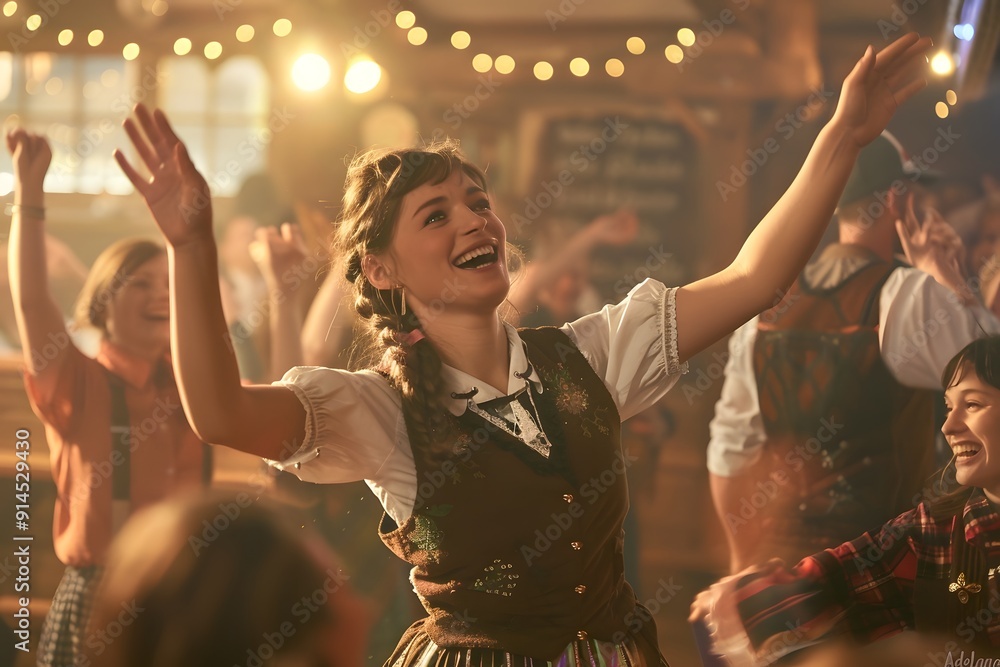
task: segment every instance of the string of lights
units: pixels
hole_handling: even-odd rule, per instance
[[[305,91],[317,91],[327,86],[333,74],[328,59],[317,53],[304,53],[292,64],[291,77],[296,86]],[[350,92],[361,95],[377,87],[382,78],[382,67],[366,54],[358,54],[348,59],[344,71],[344,86]],[[513,55],[506,53],[494,55],[478,51],[470,60],[474,72],[482,74],[494,71],[502,75],[512,74],[518,65]],[[427,29],[419,24],[416,14],[410,10],[402,10],[394,15],[395,26],[406,32],[406,42],[416,47],[424,46],[431,37]],[[672,64],[681,64],[688,54],[684,49],[696,48],[700,37],[692,28],[684,27],[677,31],[676,40],[663,47],[663,56]],[[931,70],[940,77],[947,78],[955,72],[955,60],[949,50],[941,48],[931,60]],[[577,78],[588,77],[595,69],[587,58],[577,55],[564,64],[570,75]],[[538,81],[549,81],[558,75],[557,65],[545,60],[539,60],[530,64],[532,74]],[[456,30],[449,37],[450,45],[459,52],[472,49],[474,39],[468,30]],[[626,54],[621,57],[608,57],[603,64],[603,71],[608,77],[617,78],[624,75]],[[198,46],[207,60],[218,60],[226,48],[220,38]],[[236,28],[232,36],[239,43],[248,43],[258,37],[258,28],[245,22]],[[287,18],[277,18],[271,23],[269,32],[276,38],[288,37],[293,31],[292,21]],[[634,56],[645,55],[649,49],[643,37],[631,36],[624,43],[625,51]],[[948,90],[944,101],[936,102],[935,113],[941,118],[947,118],[950,107],[958,103],[954,90]],[[173,44],[173,52],[178,56],[185,56],[195,52],[195,45],[189,37],[178,37]],[[139,58],[143,48],[133,40],[123,45],[121,51],[123,59],[130,61]],[[976,32],[971,24],[955,24],[952,31],[956,39],[970,41]],[[38,12],[24,18],[24,28],[29,34],[37,31],[46,21]],[[153,0],[147,9],[154,17],[163,17],[170,7],[166,0]],[[83,37],[92,48],[104,44],[105,36],[101,29],[93,29]],[[60,46],[70,46],[78,37],[71,29],[62,29],[56,39]],[[17,0],[9,0],[1,6],[4,17],[13,18],[20,9]]]

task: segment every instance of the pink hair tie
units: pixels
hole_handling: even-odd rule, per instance
[[[425,338],[424,333],[419,329],[414,329],[404,335],[400,343],[405,347],[411,347],[421,340]]]

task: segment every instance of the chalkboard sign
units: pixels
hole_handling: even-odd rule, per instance
[[[641,230],[635,242],[627,246],[602,248],[595,253],[590,273],[595,286],[608,302],[619,300],[632,286],[651,276],[673,286],[691,278],[698,236],[694,227],[696,142],[682,122],[611,114],[605,116],[577,115],[549,119],[541,130],[534,177],[513,219],[512,234],[522,242],[554,225],[566,236],[596,218],[624,206],[631,207],[640,218]]]

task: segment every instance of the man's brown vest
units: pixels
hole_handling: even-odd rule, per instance
[[[761,509],[766,537],[757,558],[781,557],[790,562],[851,539],[914,506],[924,480],[932,473],[934,432],[932,392],[902,387],[892,376],[881,357],[878,334],[880,291],[896,265],[873,260],[830,289],[816,289],[800,278],[778,305],[761,315],[754,354],[761,415],[766,437],[766,451],[757,474],[770,476],[766,488],[774,494]]]
[[[622,524],[629,505],[625,473],[630,461],[619,445],[620,418],[610,392],[570,340],[556,328],[521,330],[528,358],[545,387],[533,397],[552,450],[548,459],[468,410],[457,421],[457,440],[452,456],[434,465],[415,452],[419,492],[413,514],[401,527],[385,516],[379,532],[386,545],[412,566],[411,580],[429,615],[422,628],[438,646],[495,649],[543,660],[553,659],[575,640],[592,639],[620,642],[633,632],[645,638],[638,645],[655,647],[655,626],[624,579]],[[658,653],[645,656],[647,664],[655,665],[663,660]]]

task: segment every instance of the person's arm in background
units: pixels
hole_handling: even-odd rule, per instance
[[[340,365],[337,356],[339,352],[338,347],[350,334],[353,312],[353,308],[344,308],[347,289],[347,282],[342,276],[331,271],[324,280],[306,315],[301,334],[301,343],[303,358],[303,365],[334,367]]]
[[[962,348],[973,340],[987,334],[1000,333],[1000,320],[978,302],[961,269],[964,247],[952,228],[934,210],[929,210],[923,223],[919,223],[909,205],[905,221],[897,221],[897,230],[907,259],[913,267],[896,269],[886,282],[880,294],[880,345],[882,358],[895,378],[904,385],[935,390],[941,390],[941,375],[949,360]]]
[[[761,667],[775,662],[786,655],[822,641],[845,636],[858,644],[875,641],[912,629],[914,577],[918,564],[915,548],[922,536],[922,528],[933,523],[923,505],[889,521],[878,532],[866,533],[854,540],[807,557],[792,568],[776,559],[725,578],[697,595],[691,607],[689,622],[703,621],[712,628],[712,649],[715,654],[725,656],[731,665]]]
[[[730,572],[735,573],[753,563],[751,559],[762,534],[759,515],[746,517],[743,505],[757,489],[758,476],[754,474],[764,446],[765,436],[760,416],[758,394],[752,361],[757,327],[757,317],[733,333],[728,345],[729,356],[726,362],[724,384],[710,426],[711,437],[707,452],[710,485],[714,508],[727,538],[730,556]]]
[[[280,229],[273,227],[264,227],[256,229],[256,237],[250,248],[251,255],[258,266],[267,284],[269,301],[268,316],[270,331],[270,355],[265,380],[271,381],[280,379],[286,371],[295,366],[303,365],[303,354],[301,336],[307,306],[300,292],[311,290],[305,283],[312,283],[311,276],[305,276],[301,269],[306,263],[308,252],[298,226],[286,223]]]
[[[8,250],[8,273],[16,320],[27,370],[37,385],[48,385],[56,378],[72,347],[65,325],[63,316],[50,290],[47,266],[43,182],[51,160],[51,150],[45,137],[17,129],[6,135],[7,146],[13,157],[15,176],[14,204]],[[52,353],[38,354],[44,348],[48,348]]]
[[[528,314],[538,306],[538,294],[544,287],[553,283],[566,271],[578,262],[586,260],[594,249],[602,245],[615,246],[627,245],[636,239],[640,222],[632,209],[623,208],[611,214],[596,218],[575,234],[555,253],[548,257],[539,258],[526,264],[520,277],[512,282],[508,298],[519,314]]]
[[[924,209],[923,222],[919,220],[914,208],[914,199],[912,195],[907,200],[904,218],[896,221],[896,228],[905,257],[912,266],[932,276],[936,281],[950,290],[961,304],[968,306],[976,305],[977,299],[970,286],[963,270],[966,252],[964,244],[952,226],[935,210],[931,208]]]

